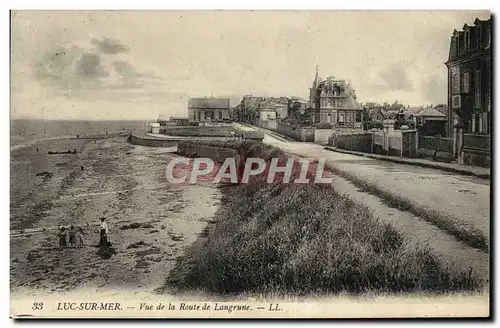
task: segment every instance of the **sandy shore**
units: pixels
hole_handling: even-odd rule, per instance
[[[185,186],[168,185],[163,173],[168,162],[174,155],[162,149],[133,146],[127,143],[125,137],[93,141],[60,139],[43,141],[30,146],[13,150],[11,154],[11,291],[17,294],[41,294],[85,289],[88,292],[103,292],[116,289],[134,292],[153,292],[164,283],[165,278],[178,256],[199,237],[220,205],[220,192],[216,187],[199,185]],[[58,250],[57,227],[62,224],[80,226],[85,230],[85,246],[79,249]],[[96,255],[98,238],[97,225],[100,216],[105,216],[109,219],[111,240],[118,253],[110,259],[103,259]],[[79,154],[47,155],[48,151],[58,151],[77,148]],[[52,173],[50,178],[36,175],[43,172]]]

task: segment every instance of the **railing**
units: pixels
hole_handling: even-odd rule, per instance
[[[490,152],[490,143],[491,137],[488,135],[482,135],[464,134],[463,147],[466,148],[481,150]]]

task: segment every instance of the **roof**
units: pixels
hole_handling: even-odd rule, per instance
[[[416,117],[445,117],[447,116],[434,108],[428,108],[421,111],[414,115]]]
[[[221,98],[211,97],[209,98],[190,98],[189,101],[188,106],[189,108],[214,109],[229,109],[230,107],[230,99],[228,98]]]
[[[385,117],[387,116],[387,111],[385,107],[381,106],[376,106],[371,108],[370,108],[368,112],[369,112],[369,115],[372,116],[376,115],[378,113]]]
[[[406,109],[405,109],[403,113],[406,119],[411,118],[409,117],[414,116],[420,112],[423,111],[423,108],[419,107],[411,107]]]

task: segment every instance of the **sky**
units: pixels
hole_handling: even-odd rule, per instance
[[[491,13],[484,11],[324,11],[13,11],[11,18],[11,118],[63,119],[154,120],[158,117],[187,116],[188,97],[219,96],[230,97],[234,105],[245,94],[268,96],[298,96],[306,99],[318,64],[320,77],[333,76],[351,81],[360,102],[398,101],[412,106],[447,103],[447,70],[444,64],[448,57],[449,41],[454,29],[460,30],[465,23],[471,25],[476,18],[487,19]]]

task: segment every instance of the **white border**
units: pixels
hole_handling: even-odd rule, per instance
[[[3,51],[1,53],[1,69],[2,85],[1,92],[3,104],[1,114],[1,129],[3,136],[0,145],[3,156],[0,172],[0,181],[4,182],[1,191],[1,201],[4,250],[9,248],[9,186],[7,182],[10,178],[9,171],[10,166],[9,159],[10,148],[9,135],[9,52],[9,9],[108,9],[112,8],[121,9],[274,9],[340,9],[344,10],[353,9],[363,10],[368,9],[416,10],[473,9],[491,9],[495,14],[499,2],[482,0],[466,1],[461,0],[441,2],[424,0],[416,1],[360,1],[353,0],[336,2],[330,1],[290,1],[282,2],[265,0],[241,1],[195,1],[189,0],[170,2],[166,6],[164,2],[147,0],[135,1],[97,1],[93,0],[81,1],[16,1],[4,1],[1,5],[7,5],[0,16],[2,20],[0,37],[2,38]],[[9,327],[14,325],[13,321],[8,319],[9,315],[9,252],[0,252],[3,265],[1,281],[2,308],[1,317],[2,327]],[[363,323],[355,323],[335,322],[335,326],[358,326]],[[495,115],[494,127],[500,126],[500,115],[494,107]],[[98,327],[104,326],[105,322],[87,322],[83,324]],[[498,236],[498,227],[500,223],[496,222],[495,236]],[[176,326],[187,323],[180,323],[170,322],[169,325]],[[498,132],[494,144],[499,145]],[[45,322],[44,325],[53,325],[53,322]],[[495,33],[495,45],[499,34]],[[433,326],[439,323],[427,324],[425,326]],[[494,94],[498,95],[498,84]],[[498,253],[494,261],[498,263]],[[497,204],[497,197],[492,205]],[[498,283],[496,283],[496,293],[498,290]],[[495,167],[498,171],[498,160]],[[386,321],[379,324],[385,325]],[[493,311],[496,312],[497,305]],[[34,324],[24,324],[30,326]]]

